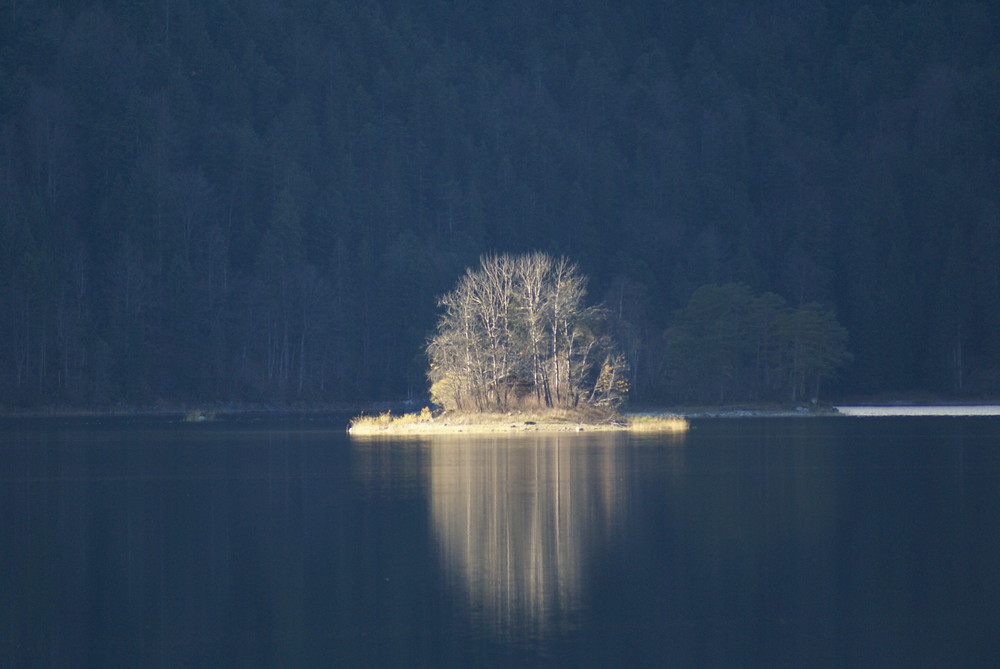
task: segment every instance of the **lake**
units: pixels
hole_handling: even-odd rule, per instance
[[[0,419],[0,667],[627,666],[726,667],[987,667],[1000,653],[1000,417],[741,418],[696,420],[684,435],[577,434],[352,442],[345,433],[346,417],[242,417],[201,423],[149,417]]]

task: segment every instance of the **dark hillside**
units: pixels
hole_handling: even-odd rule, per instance
[[[703,284],[737,283],[779,295],[795,308],[815,301],[831,308],[848,331],[853,360],[832,390],[843,393],[923,391],[961,395],[1000,391],[1000,13],[995,2],[681,1],[675,2],[427,2],[295,0],[39,0],[2,3],[0,29],[0,405],[233,400],[259,401],[373,399],[426,393],[424,346],[435,322],[435,302],[482,253],[539,250],[571,257],[591,279],[591,296],[608,299],[633,362],[633,396],[641,400],[671,400],[663,369],[664,337],[674,315]]]

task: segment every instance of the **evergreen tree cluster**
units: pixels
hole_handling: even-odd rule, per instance
[[[840,367],[849,360],[848,334],[832,312],[815,302],[793,309],[779,296],[773,293],[756,294],[743,284],[707,284],[695,291],[689,303],[676,314],[674,326],[667,332],[665,356],[669,383],[677,397],[687,400],[708,401],[765,400],[795,401],[819,399],[823,381],[835,378]]]
[[[837,392],[911,391],[978,393],[1000,390],[1000,172],[1000,7],[984,1],[812,0],[629,2],[566,0],[559,2],[249,0],[37,0],[2,3],[0,22],[0,405],[220,400],[336,400],[398,397],[426,392],[424,348],[436,318],[434,298],[483,253],[540,250],[577,259],[609,309],[609,324],[631,363],[630,382],[637,400],[676,397],[663,335],[699,285],[736,283],[782,296],[794,309],[815,302],[831,307],[851,334],[852,362],[841,371]]]

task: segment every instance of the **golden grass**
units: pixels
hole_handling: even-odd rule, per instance
[[[689,421],[683,416],[670,415],[654,416],[643,415],[630,417],[628,428],[630,432],[657,433],[675,433],[684,432],[688,430],[690,426]]]
[[[488,434],[534,432],[628,431],[648,433],[678,433],[688,430],[688,421],[680,416],[642,416],[624,417],[618,414],[591,408],[577,409],[544,409],[503,413],[447,413],[434,417],[426,406],[421,412],[393,415],[388,411],[375,416],[359,416],[350,421],[348,432],[354,435],[445,434]]]
[[[391,410],[374,416],[359,416],[351,419],[349,425],[349,432],[363,433],[383,431],[400,428],[426,422],[431,422],[433,418],[428,407],[424,407],[420,413],[409,413],[393,416]]]

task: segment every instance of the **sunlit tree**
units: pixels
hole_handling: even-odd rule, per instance
[[[443,311],[435,335],[428,344],[432,400],[448,409],[484,411],[503,410],[516,406],[573,407],[583,405],[617,407],[626,397],[628,388],[627,363],[606,331],[603,309],[585,306],[586,280],[576,265],[563,258],[556,259],[541,252],[518,256],[503,255],[483,257],[478,270],[468,269],[454,290],[439,299]]]

